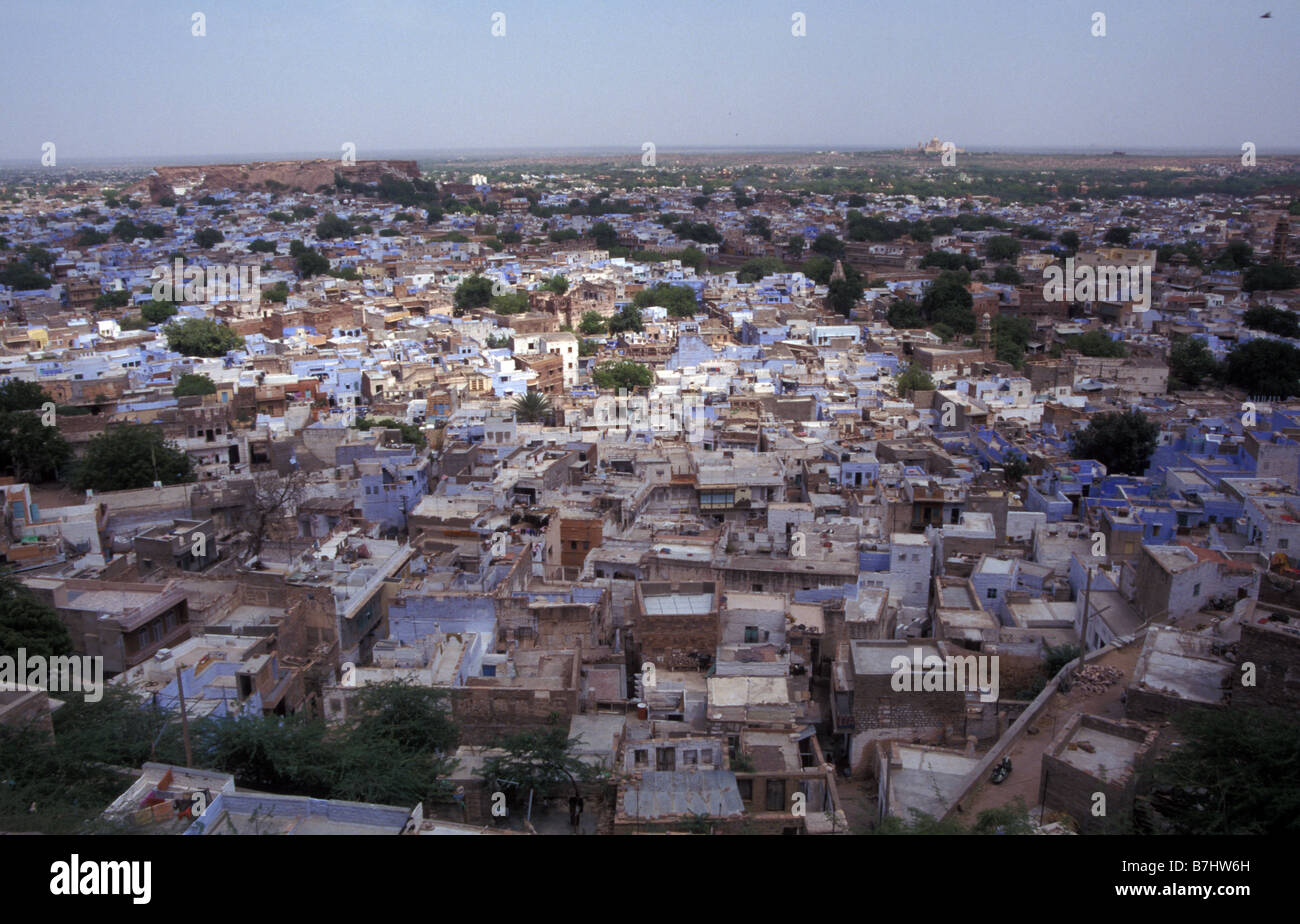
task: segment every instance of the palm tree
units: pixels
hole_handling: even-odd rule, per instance
[[[515,399],[513,409],[518,419],[525,422],[538,422],[547,418],[554,412],[549,398],[539,392],[530,392]]]

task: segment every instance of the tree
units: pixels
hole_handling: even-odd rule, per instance
[[[608,330],[608,325],[605,318],[595,311],[587,311],[582,316],[579,323],[579,331],[585,335],[591,335],[603,333]]]
[[[1300,287],[1300,269],[1278,262],[1272,262],[1247,268],[1243,277],[1243,288],[1249,292],[1290,289]]]
[[[116,221],[112,229],[111,233],[121,241],[129,243],[139,237],[139,230],[131,218],[123,216]]]
[[[592,228],[591,234],[597,247],[601,249],[608,249],[616,245],[618,240],[618,235],[616,230],[609,223],[601,221],[595,224]]]
[[[484,761],[480,774],[490,789],[506,792],[516,799],[526,798],[525,794],[532,790],[540,798],[548,798],[569,790],[575,796],[580,796],[579,781],[593,781],[601,771],[576,757],[573,752],[580,738],[569,739],[563,729],[554,727],[543,730],[529,730],[506,736],[496,746],[506,751],[504,755],[491,757]]]
[[[1168,390],[1198,389],[1206,381],[1219,375],[1219,365],[1203,340],[1196,337],[1182,337],[1175,340],[1170,351]]]
[[[1124,226],[1117,226],[1111,228],[1106,231],[1103,239],[1105,243],[1123,246],[1127,246],[1135,229]]]
[[[847,318],[863,293],[863,288],[860,275],[852,279],[848,278],[831,280],[828,287],[828,304],[833,310]]]
[[[845,244],[833,234],[826,232],[819,233],[811,246],[812,251],[833,261],[843,259],[845,252]]]
[[[909,396],[917,391],[929,391],[935,389],[935,384],[929,374],[918,364],[912,363],[901,373],[897,377],[895,381],[896,390],[900,396]]]
[[[286,302],[289,294],[289,290],[287,285],[283,280],[263,289],[261,295],[262,299],[274,303],[282,303]]]
[[[186,373],[181,375],[173,391],[174,397],[199,396],[215,394],[217,389],[214,382],[207,375]]]
[[[122,424],[113,426],[90,441],[80,462],[74,469],[69,484],[76,490],[114,491],[147,487],[158,481],[168,485],[194,481],[193,465],[187,454],[166,442],[161,427],[149,425]]]
[[[746,261],[739,269],[737,273],[737,280],[742,283],[751,283],[772,274],[786,271],[785,263],[774,257],[758,257]]]
[[[294,256],[297,272],[304,278],[311,278],[315,276],[327,274],[330,269],[329,259],[317,250],[313,248],[302,247]]]
[[[568,279],[562,275],[557,274],[546,279],[542,284],[541,288],[546,291],[559,295],[565,294],[569,287]]]
[[[455,310],[458,315],[466,310],[486,308],[491,302],[493,284],[491,280],[481,274],[475,273],[460,283],[456,288],[453,299]]]
[[[925,319],[918,304],[910,299],[903,298],[899,300],[888,309],[885,320],[894,328],[899,329],[916,329],[925,327]]]
[[[489,306],[492,311],[500,315],[512,315],[525,313],[528,309],[529,301],[528,295],[523,292],[508,292],[501,295],[495,295],[491,297]]]
[[[1281,336],[1291,338],[1300,337],[1300,321],[1295,313],[1269,305],[1261,305],[1249,309],[1244,313],[1243,322],[1248,328],[1265,331]]]
[[[801,259],[806,243],[805,238],[800,234],[791,234],[787,239],[785,247],[795,261]]]
[[[1068,230],[1061,233],[1057,240],[1066,248],[1072,252],[1077,252],[1080,243],[1080,239],[1078,233],[1072,230]]]
[[[981,265],[979,260],[972,256],[940,250],[934,250],[924,256],[920,264],[921,268],[937,267],[943,270],[959,271],[964,270],[968,271],[978,269]]]
[[[699,310],[694,290],[689,287],[660,283],[651,288],[642,290],[634,296],[632,304],[637,308],[643,308],[655,306],[666,308],[669,315],[675,317],[692,317]]]
[[[997,283],[1004,284],[1019,285],[1024,281],[1019,271],[1015,267],[1008,265],[995,267],[993,279]]]
[[[13,475],[16,482],[39,482],[56,477],[72,455],[71,447],[55,426],[45,426],[40,414],[32,411],[12,411],[0,413],[0,471]]]
[[[593,371],[593,381],[599,388],[631,391],[637,388],[647,387],[653,384],[654,378],[649,368],[638,362],[626,360],[622,361],[601,363]]]
[[[99,295],[94,302],[94,308],[98,311],[126,307],[131,301],[131,291],[123,290],[112,290]]]
[[[1127,356],[1127,349],[1122,342],[1111,339],[1103,330],[1091,330],[1083,334],[1068,337],[1066,341],[1067,348],[1079,351],[1082,355],[1092,357],[1100,357],[1121,358]]]
[[[1106,467],[1108,474],[1143,475],[1156,448],[1160,430],[1156,424],[1148,420],[1142,412],[1135,409],[1123,412],[1109,412],[1094,416],[1086,428],[1074,434],[1071,454],[1072,458],[1096,460]]]
[[[72,654],[73,646],[67,628],[54,610],[42,602],[14,577],[12,571],[0,571],[0,651],[13,656],[19,649],[25,649],[29,657],[39,656],[46,657]]]
[[[52,283],[51,278],[40,273],[29,261],[14,261],[0,268],[0,283],[18,291],[38,290],[51,288]]]
[[[771,240],[772,233],[769,218],[761,215],[755,215],[748,218],[746,225],[746,233],[755,236],[761,237],[766,240]]]
[[[1153,767],[1151,794],[1140,802],[1154,814],[1157,832],[1187,835],[1300,834],[1300,721],[1292,711],[1275,708],[1235,705],[1230,710],[1188,709],[1172,717],[1182,739],[1180,747],[1170,749]]]
[[[395,420],[391,418],[360,418],[356,424],[356,429],[366,432],[375,427],[394,429],[400,431],[402,443],[424,448],[427,442],[422,429],[418,426]]]
[[[921,302],[921,310],[928,320],[934,323],[943,323],[962,333],[973,333],[977,324],[972,308],[973,299],[966,287],[969,280],[964,272],[944,270],[926,290]]]
[[[285,477],[273,472],[256,473],[246,485],[246,502],[240,509],[238,524],[244,535],[241,544],[243,558],[249,559],[260,556],[264,543],[273,524],[285,517],[294,515],[305,491],[307,481],[304,473],[298,468]]]
[[[988,239],[986,243],[986,253],[988,260],[996,262],[1003,262],[1016,259],[1021,251],[1021,245],[1013,237],[1005,235],[998,235]]]
[[[545,395],[535,392],[530,392],[516,398],[513,403],[513,410],[517,418],[523,422],[534,423],[545,420],[553,414],[553,410],[550,400]]]
[[[1248,395],[1286,397],[1300,394],[1300,349],[1282,341],[1258,339],[1237,346],[1226,357],[1223,368],[1223,374],[1226,381],[1247,391]]]
[[[1250,244],[1239,239],[1228,243],[1224,251],[1215,261],[1216,266],[1232,270],[1238,270],[1250,266],[1254,261],[1254,251]]]
[[[328,212],[317,224],[314,230],[318,239],[335,239],[349,237],[356,232],[351,223],[350,223],[333,212]]]
[[[219,229],[213,228],[203,228],[196,232],[194,236],[194,241],[197,246],[203,249],[209,249],[216,244],[225,241],[224,235]]]
[[[640,332],[644,330],[644,324],[640,310],[633,303],[625,306],[621,311],[609,319],[608,328],[611,335],[626,331]]]
[[[994,326],[993,343],[996,357],[999,361],[1009,363],[1017,368],[1022,366],[1029,341],[1035,332],[1031,319],[999,316]]]
[[[171,302],[152,300],[140,304],[141,317],[150,324],[161,324],[177,314],[179,309]]]
[[[228,327],[208,319],[198,318],[187,318],[177,323],[169,324],[164,330],[169,349],[188,356],[205,357],[223,357],[230,351],[244,346],[244,339]]]
[[[1003,476],[1006,484],[1012,487],[1016,486],[1029,472],[1029,465],[1024,456],[1014,450],[1008,449],[1002,459]]]
[[[277,243],[260,238],[257,238],[249,243],[247,250],[252,253],[276,253],[277,249]]]
[[[0,412],[6,412],[32,410],[40,409],[47,402],[53,400],[38,383],[15,379],[11,379],[0,386]]]

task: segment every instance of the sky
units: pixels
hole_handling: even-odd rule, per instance
[[[484,2],[296,2],[292,0],[82,0],[5,0],[0,61],[0,161],[39,163],[44,142],[55,142],[59,165],[120,159],[170,160],[340,155],[343,143],[355,143],[358,160],[397,153],[490,149],[595,149],[639,155],[646,141],[663,150],[691,147],[897,148],[936,136],[969,150],[1161,150],[1237,154],[1248,140],[1260,155],[1300,152],[1300,0],[864,0],[860,2],[734,0],[488,0]],[[193,36],[195,11],[203,13],[206,35]],[[1105,13],[1105,36],[1094,36],[1096,12]],[[801,13],[806,35],[794,35]]]

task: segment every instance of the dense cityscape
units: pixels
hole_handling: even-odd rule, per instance
[[[88,849],[102,835],[1012,835],[1056,837],[1041,844],[1171,842],[1188,835],[1295,835],[1300,822],[1300,245],[1300,153],[1263,144],[999,147],[954,141],[919,110],[908,144],[654,144],[360,150],[352,141],[310,154],[65,157],[55,141],[0,164],[0,832],[60,836]],[[1158,881],[1166,896],[1250,895],[1247,852],[1198,853],[1227,886],[1164,884],[1193,853],[1125,850],[1096,872],[1101,884]],[[49,867],[51,895],[150,895],[149,865],[80,860],[75,853]],[[798,39],[814,20],[797,11],[781,25]],[[506,37],[505,13],[482,14],[492,38]],[[1104,39],[1106,17],[1080,26]]]

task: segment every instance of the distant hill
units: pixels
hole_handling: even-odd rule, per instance
[[[381,176],[390,175],[409,180],[420,178],[419,169],[415,160],[383,160],[359,161],[346,167],[336,159],[260,162],[232,164],[155,167],[150,176],[131,188],[130,193],[148,197],[155,202],[165,196],[173,196],[181,189],[185,194],[215,192],[225,189],[236,191],[289,190],[312,192],[321,186],[334,186],[336,173],[341,173],[352,182],[377,182]]]

